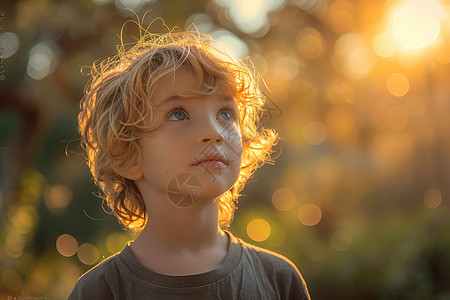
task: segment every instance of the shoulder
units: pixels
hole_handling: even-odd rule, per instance
[[[293,272],[294,273],[300,273],[294,263],[284,256],[280,254],[273,251],[250,244],[240,239],[238,239],[241,244],[243,248],[243,252],[248,255],[250,259],[257,260],[265,266],[269,268],[274,271],[286,271],[289,273]]]
[[[110,299],[112,296],[111,285],[119,273],[118,258],[118,253],[109,257],[88,271],[79,278],[72,291],[69,297],[70,300],[81,299]]]
[[[306,283],[296,265],[286,257],[278,253],[247,243],[240,239],[237,239],[242,246],[243,250],[243,263],[246,263],[252,266],[252,268],[263,270],[264,276],[276,286],[280,295],[284,295],[281,299],[309,299],[309,294],[307,288]]]

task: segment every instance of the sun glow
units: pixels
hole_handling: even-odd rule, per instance
[[[439,35],[441,27],[441,20],[444,16],[444,9],[441,3],[437,0],[403,0],[399,5],[392,10],[390,21],[390,28],[395,41],[402,47],[408,50],[417,50],[429,45],[436,41]]]

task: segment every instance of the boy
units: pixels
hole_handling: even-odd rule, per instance
[[[224,230],[231,222],[235,208],[235,202],[246,181],[258,167],[268,160],[278,135],[272,130],[257,128],[256,124],[261,115],[264,100],[251,69],[240,61],[234,59],[219,51],[208,36],[188,33],[169,33],[158,36],[147,34],[130,50],[121,49],[115,59],[108,59],[93,68],[92,79],[85,92],[79,116],[79,128],[91,172],[113,213],[125,227],[142,231],[136,240],[127,244],[121,252],[110,257],[82,276],[74,287],[69,299],[309,299],[305,283],[294,264],[282,256],[246,243]]]

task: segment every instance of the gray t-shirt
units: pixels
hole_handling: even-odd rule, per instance
[[[229,250],[222,264],[210,271],[191,275],[165,275],[151,271],[137,261],[132,252],[128,243],[120,253],[110,257],[83,275],[78,281],[69,296],[69,300],[80,299],[210,299],[310,299],[305,282],[295,265],[286,258],[273,252],[249,244],[227,232],[230,238]]]

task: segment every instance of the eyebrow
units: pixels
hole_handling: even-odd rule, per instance
[[[176,94],[168,97],[160,104],[157,106],[162,106],[174,101],[179,101],[185,99],[192,99],[196,97],[189,96],[185,96],[177,94]],[[225,94],[219,93],[221,94],[217,94],[222,101],[225,102],[229,102],[236,101],[230,96]]]

